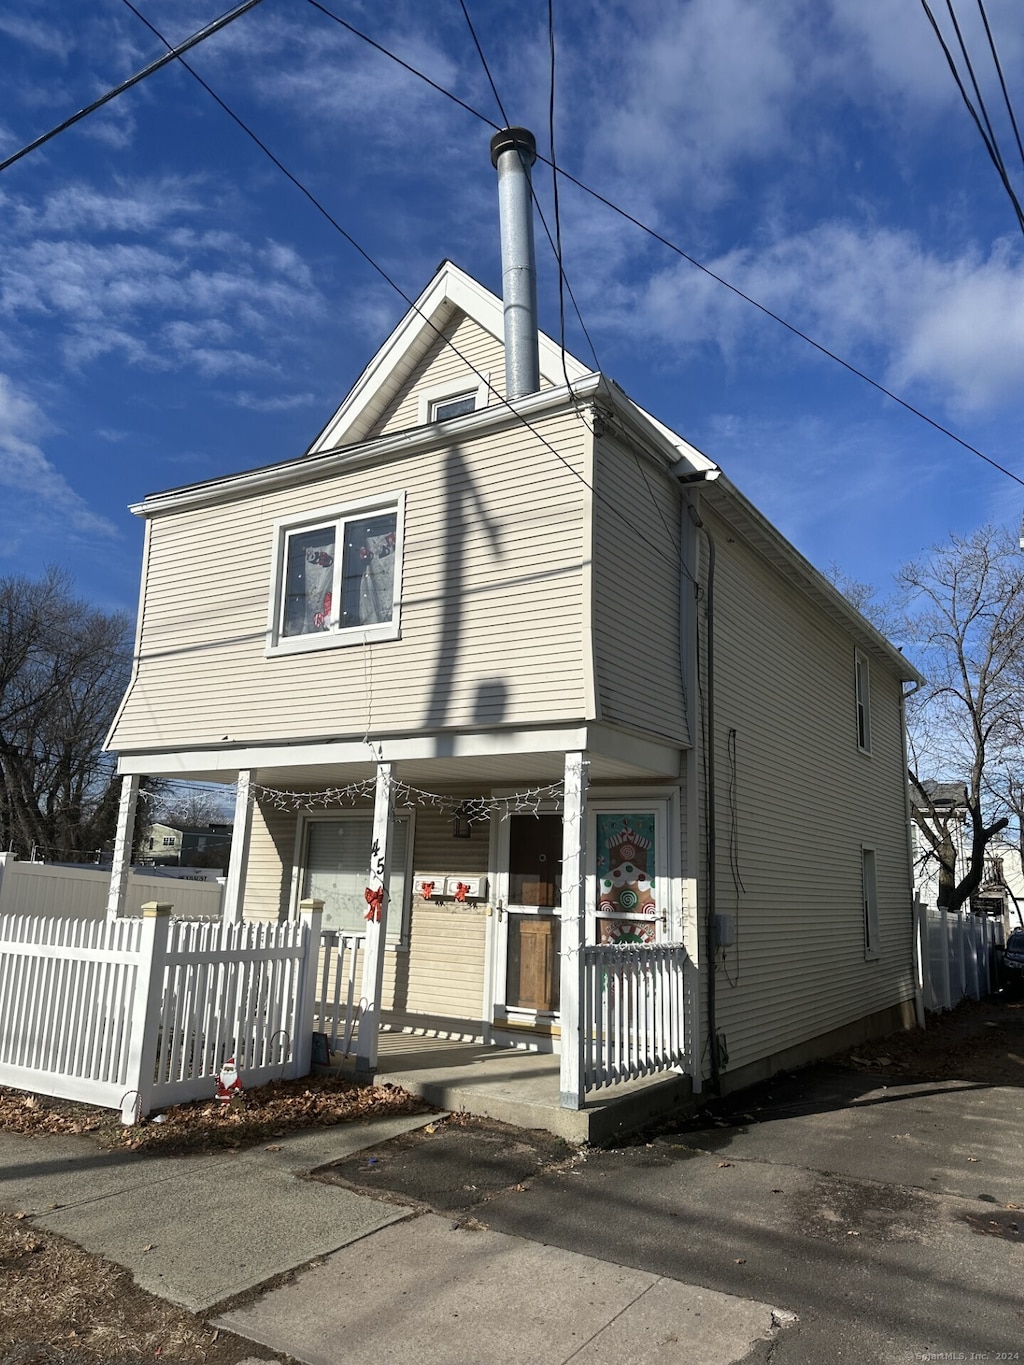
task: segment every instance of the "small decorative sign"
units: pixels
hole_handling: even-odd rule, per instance
[[[313,1065],[330,1065],[330,1048],[328,1035],[314,1031],[312,1035],[312,1049],[311,1058]]]

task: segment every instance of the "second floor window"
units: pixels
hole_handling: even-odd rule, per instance
[[[269,647],[272,653],[335,643],[358,643],[365,639],[387,638],[397,634],[397,589],[401,547],[401,500],[392,500],[388,505],[336,512],[307,520],[302,525],[278,525],[276,605]]]

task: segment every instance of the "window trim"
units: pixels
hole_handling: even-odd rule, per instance
[[[266,634],[265,657],[279,657],[326,649],[359,645],[400,637],[402,570],[404,550],[405,491],[387,491],[373,496],[276,519],[272,528],[271,573]],[[396,517],[393,588],[393,611],[391,621],[362,626],[351,626],[295,636],[283,636],[279,633],[285,582],[288,535],[334,523],[337,545],[341,544],[343,521],[394,510]]]
[[[870,666],[868,656],[859,649],[855,649],[854,672],[855,694],[855,718],[858,751],[865,754],[871,754],[871,745]]]
[[[433,416],[434,407],[438,403],[473,394],[476,400],[474,411],[480,411],[488,406],[490,374],[485,374],[477,381],[470,377],[447,381],[421,390],[418,397],[418,419],[420,425],[438,424]],[[453,417],[444,421],[454,421],[460,419]],[[471,414],[460,414],[465,417]]]
[[[872,846],[861,845],[861,897],[863,921],[864,947],[864,958],[869,961],[879,960],[880,956],[876,850]]]
[[[307,856],[307,831],[310,824],[354,818],[369,824],[372,842],[373,809],[341,809],[300,812],[296,825],[296,834],[292,865],[292,887],[289,919],[298,920]],[[394,927],[394,906],[389,906],[388,929],[385,939],[385,949],[391,950],[408,948],[414,884],[414,849],[416,829],[416,811],[411,809],[394,816],[395,822],[402,821],[408,824],[405,866],[405,893],[400,911],[398,931]],[[328,929],[324,932],[361,933],[363,929],[333,930]]]

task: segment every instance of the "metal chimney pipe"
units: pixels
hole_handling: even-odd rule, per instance
[[[497,171],[501,241],[506,379],[506,395],[509,400],[538,391],[540,385],[539,366],[536,275],[530,170],[536,159],[536,143],[533,134],[524,128],[510,127],[497,132],[491,139],[491,160]]]

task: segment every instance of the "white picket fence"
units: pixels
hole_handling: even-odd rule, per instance
[[[689,961],[685,948],[678,944],[585,945],[580,951],[581,1080],[584,1092],[672,1068],[690,1069],[688,1017],[689,1005]]]
[[[299,922],[225,925],[170,920],[170,906],[151,904],[140,919],[102,921],[0,916],[0,1084],[121,1110],[125,1122],[146,1115],[154,1108],[214,1095],[223,1063],[233,1056],[246,1085],[308,1074],[320,930],[320,910],[304,908]]]
[[[996,989],[997,949],[1003,944],[1003,928],[999,921],[966,910],[956,913],[925,904],[918,899],[914,906],[915,939],[918,979],[925,1008],[934,1011],[953,1008],[965,997],[978,999]]]
[[[331,1052],[350,1053],[354,1034],[363,1001],[358,993],[362,982],[363,953],[366,937],[365,933],[324,930],[321,934],[321,950],[314,1030],[327,1036]]]

